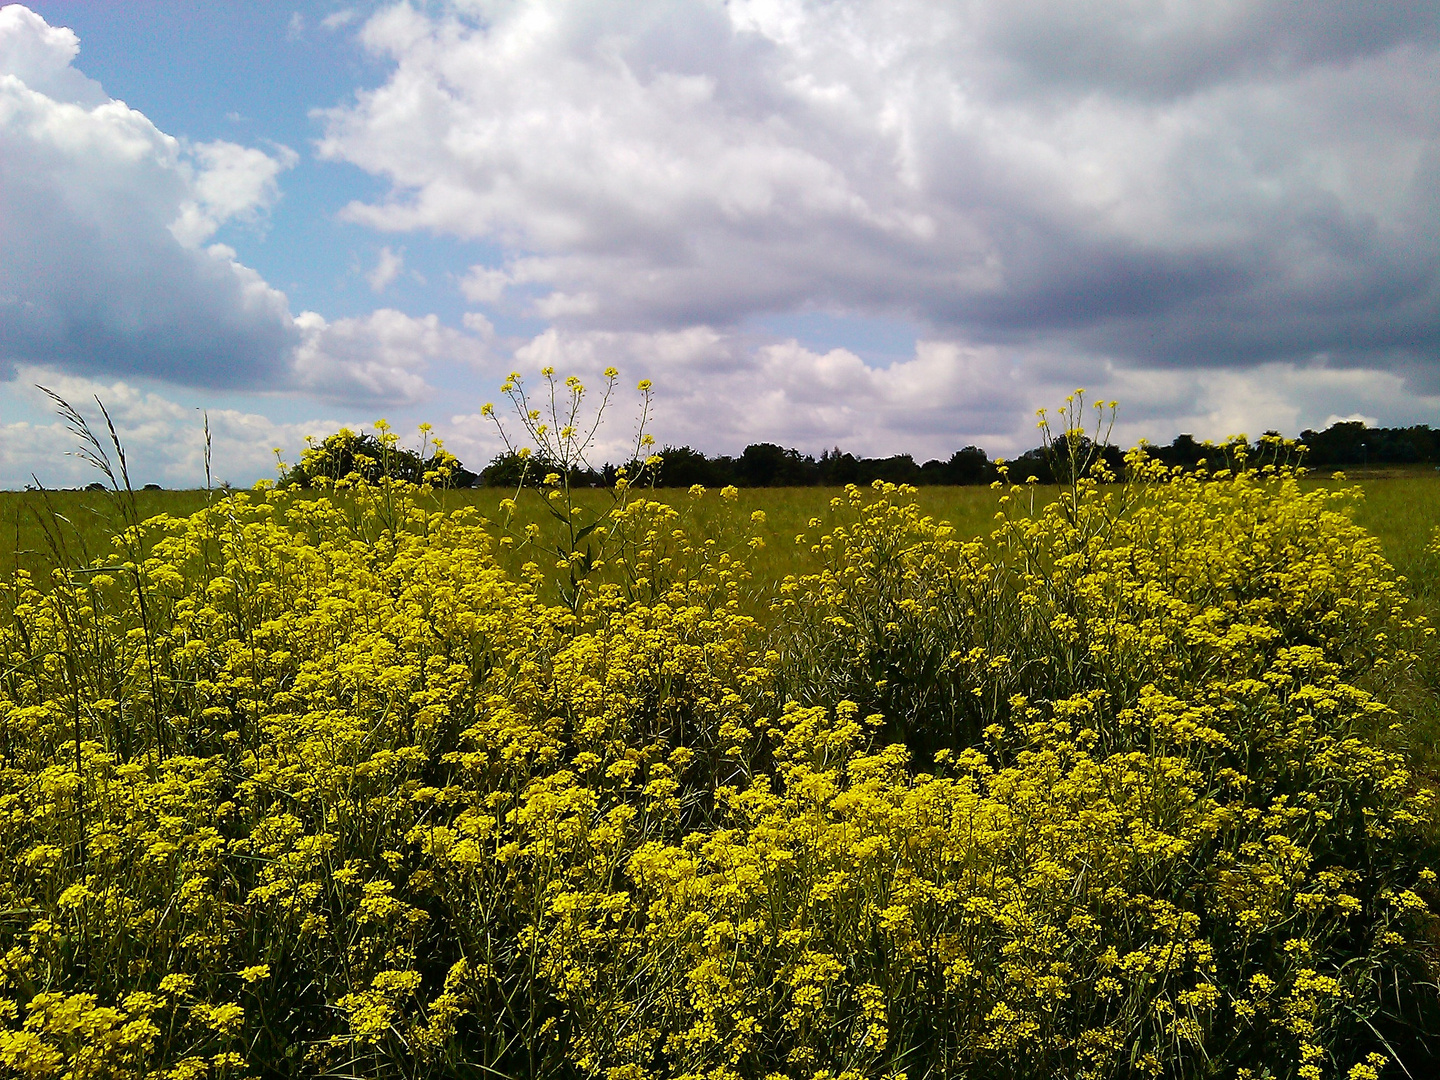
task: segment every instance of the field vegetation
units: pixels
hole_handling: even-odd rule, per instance
[[[446,491],[442,466],[418,477],[333,475],[307,488],[173,494],[118,491],[108,513],[88,493],[4,496],[5,530],[15,529],[0,630],[0,1069],[21,1077],[554,1077],[857,1080],[861,1077],[1420,1077],[1438,1060],[1436,809],[1430,786],[1437,678],[1435,480],[1416,476],[1354,485],[1300,475],[1280,442],[1230,469],[1179,471],[1136,450],[1113,474],[1072,400],[1052,441],[1065,484],[965,488],[649,492],[620,476],[609,491],[570,488],[567,468],[518,493]],[[577,423],[584,389],[570,383],[545,423],[522,407],[528,433],[563,467],[594,432]]]
[[[645,498],[673,507],[682,526],[691,531],[731,530],[718,538],[728,546],[757,534],[765,544],[748,558],[755,580],[772,583],[793,572],[808,572],[820,564],[806,546],[793,543],[813,518],[828,516],[833,500],[846,494],[843,487],[800,487],[796,488],[739,488],[733,501],[722,500],[718,489],[696,496],[683,489],[659,488],[645,491]],[[1342,481],[1310,474],[1300,481],[1301,490],[1351,490],[1353,520],[1380,541],[1386,557],[1420,595],[1430,596],[1440,589],[1440,565],[1426,550],[1440,515],[1440,475],[1430,467],[1347,470]],[[0,579],[10,581],[16,568],[26,569],[43,588],[58,560],[47,533],[53,532],[63,550],[60,560],[78,564],[108,551],[124,520],[113,498],[103,491],[0,491]],[[472,507],[491,526],[502,518],[501,503],[509,498],[517,504],[513,520],[520,525],[536,524],[549,545],[554,523],[542,492],[487,487],[458,490],[432,488],[421,500],[427,511],[447,513]],[[925,516],[948,521],[963,538],[979,538],[992,531],[1001,494],[987,486],[918,487],[909,497]],[[136,501],[141,518],[160,516],[183,518],[218,501],[224,493],[201,490],[136,491]],[[588,512],[603,512],[611,503],[604,491],[575,490],[573,500]],[[497,558],[516,573],[527,559],[525,551],[497,551]],[[315,491],[285,491],[268,495],[278,503],[316,498]],[[1054,485],[1038,489],[1036,498],[1047,502],[1055,497]],[[750,521],[756,509],[765,515],[761,522]]]

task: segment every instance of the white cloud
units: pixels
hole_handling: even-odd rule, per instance
[[[1233,434],[1246,434],[1253,438],[1272,428],[1294,437],[1306,428],[1322,430],[1340,417],[1365,419],[1370,424],[1385,416],[1387,425],[1432,424],[1440,403],[1440,394],[1416,394],[1401,375],[1382,370],[1277,361],[1252,367],[1180,370],[1138,370],[1111,364],[1097,364],[1087,385],[1101,396],[1121,401],[1117,439],[1129,445],[1142,437],[1167,442],[1180,432],[1217,440]]]
[[[295,320],[304,337],[294,359],[299,387],[334,400],[412,405],[428,398],[430,390],[423,373],[434,363],[480,367],[491,357],[485,342],[441,324],[436,315],[414,318],[395,309],[380,309],[362,318],[347,318],[329,322],[315,312],[304,312]]]
[[[1084,385],[1090,398],[1122,401],[1114,439],[1127,446],[1142,438],[1166,443],[1181,431],[1216,440],[1242,431],[1253,437],[1274,426],[1292,435],[1350,418],[1403,424],[1432,421],[1440,395],[1416,397],[1394,373],[1277,363],[1249,369],[1138,370],[1103,360],[976,349],[944,341],[922,342],[911,358],[882,369],[868,366],[846,349],[818,351],[790,342],[768,344],[698,326],[681,332],[634,333],[546,331],[519,349],[508,365],[493,366],[492,384],[503,367],[517,367],[537,386],[539,367],[554,365],[561,376],[574,372],[598,391],[603,368],[615,363],[624,373],[595,459],[622,460],[633,444],[638,378],[656,380],[656,411],[651,430],[663,443],[693,445],[712,453],[737,453],[751,442],[775,442],[817,454],[834,445],[864,455],[913,454],[920,462],[974,443],[995,455],[1012,456],[1038,443],[1033,410],[1057,405],[1069,391]],[[29,384],[44,383],[86,411],[97,393],[110,409],[130,457],[135,481],[186,487],[204,482],[200,412],[122,380],[94,380],[51,370],[24,368],[14,393],[39,417],[49,405]],[[382,328],[311,324],[316,364],[363,372],[354,397],[394,404],[410,369],[443,349],[444,328],[392,313],[378,313]],[[282,447],[287,461],[295,461],[306,437],[364,425],[351,409],[323,418],[281,424],[248,409],[210,409],[216,477],[241,485],[275,473],[272,447]],[[34,473],[48,486],[73,486],[97,478],[68,453],[75,443],[61,423],[0,423],[0,486],[20,486]],[[493,425],[476,413],[443,416],[402,406],[389,416],[402,430],[415,419],[429,418],[461,461],[478,470],[501,449]],[[378,337],[392,342],[388,354],[363,343]],[[321,350],[359,349],[343,360]]]
[[[355,21],[361,16],[352,8],[343,8],[324,17],[320,23],[321,27],[330,31],[341,29]]]
[[[510,275],[504,271],[480,265],[474,265],[460,283],[460,290],[465,297],[474,303],[492,303],[498,301],[512,281]]]
[[[564,319],[568,316],[581,316],[594,314],[600,310],[599,298],[593,292],[584,292],[577,294],[569,294],[559,291],[555,291],[536,300],[533,306],[535,313],[548,320]]]
[[[478,269],[463,286],[471,300],[491,301],[508,282],[545,286],[534,312],[572,327],[645,329],[735,324],[747,316],[814,306],[915,317],[941,335],[988,343],[1033,342],[1152,363],[1241,365],[1307,359],[1320,352],[1363,367],[1434,360],[1440,348],[1440,122],[1436,9],[1334,0],[1301,8],[1276,0],[1244,0],[1207,9],[1155,0],[1109,0],[1064,9],[1036,0],[941,4],[926,0],[676,2],[636,5],[540,0],[520,5],[389,6],[365,23],[362,41],[395,66],[384,84],[329,112],[321,152],[390,179],[389,197],[348,207],[349,218],[385,230],[427,229],[499,243],[507,251],[506,272]]]
[[[884,368],[872,367],[847,349],[818,352],[794,342],[762,342],[703,326],[674,332],[546,331],[516,351],[514,366],[523,373],[553,366],[560,375],[578,374],[588,386],[599,386],[605,366],[619,367],[626,389],[643,377],[656,384],[655,437],[663,442],[734,454],[752,442],[776,442],[817,453],[834,445],[862,454],[912,453],[920,457],[946,455],[968,442],[998,451],[1010,449],[1028,437],[1034,397],[1047,404],[1046,387],[1064,385],[1048,379],[1037,383],[1034,372],[994,347],[975,348],[942,341],[919,342],[913,357]],[[604,452],[619,456],[632,436],[626,421],[613,424]]]
[[[280,368],[294,337],[284,297],[236,260],[230,249],[196,247],[214,228],[179,167],[177,146],[119,101],[88,111],[69,105],[58,105],[12,84],[0,87],[0,188],[7,205],[0,278],[0,357],[100,369],[145,371],[186,382],[216,385],[270,376]]]
[[[478,312],[465,312],[462,317],[462,325],[473,334],[482,342],[488,342],[492,340],[495,334],[494,324],[483,314]]]
[[[180,169],[190,180],[191,197],[181,202],[176,219],[170,224],[170,231],[183,246],[196,247],[211,237],[224,222],[235,219],[253,222],[272,207],[279,197],[278,176],[296,163],[298,155],[287,147],[279,147],[275,157],[258,150],[223,141],[191,145],[185,158],[178,162]]]
[[[1369,416],[1359,413],[1353,413],[1343,416],[1332,413],[1325,421],[1321,430],[1340,423],[1358,423],[1368,427],[1374,427],[1380,425],[1377,417]]]
[[[10,75],[31,89],[56,101],[88,108],[103,104],[109,100],[99,83],[85,76],[70,65],[79,52],[79,39],[70,28],[49,26],[40,16],[21,5],[15,4],[0,8],[0,77]]]
[[[385,246],[381,250],[375,267],[365,276],[372,291],[378,294],[384,292],[387,287],[395,281],[404,268],[404,256],[393,251],[389,246]]]
[[[145,372],[194,384],[219,385],[278,377],[297,338],[284,297],[236,259],[230,248],[201,246],[224,220],[261,213],[274,197],[276,176],[287,160],[231,144],[213,143],[188,149],[124,103],[106,98],[90,105],[52,98],[13,73],[0,77],[0,193],[6,205],[0,265],[0,360],[56,364],[79,370]],[[38,17],[12,6],[0,11],[0,55],[25,59],[11,71],[42,74],[41,86],[59,86],[75,49],[73,34],[47,27]]]

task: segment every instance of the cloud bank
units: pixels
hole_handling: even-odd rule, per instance
[[[516,366],[525,373],[548,367],[579,374],[587,385],[599,385],[606,365],[660,381],[653,430],[663,442],[735,454],[752,442],[779,442],[817,453],[832,446],[867,455],[913,454],[917,459],[944,458],[967,443],[1011,457],[1038,444],[1034,409],[1054,406],[1079,385],[1091,401],[1120,399],[1121,407],[1114,437],[1128,447],[1143,438],[1168,443],[1179,431],[1214,439],[1279,429],[1291,435],[1358,414],[1390,424],[1432,423],[1440,408],[1440,394],[1417,394],[1400,374],[1369,369],[1317,366],[1278,361],[1247,367],[1139,367],[1062,352],[962,345],[942,340],[919,341],[913,356],[878,369],[849,349],[814,350],[795,341],[757,342],[743,335],[698,327],[673,332],[549,330],[516,351]],[[465,461],[486,461],[494,451],[491,425],[476,414],[453,415],[438,428]],[[619,460],[632,436],[623,395],[605,452]]]
[[[568,327],[647,330],[736,325],[751,315],[811,308],[914,318],[936,335],[979,344],[1042,346],[1148,366],[1247,365],[1326,358],[1334,363],[1428,372],[1440,345],[1440,5],[1239,0],[1211,6],[1120,0],[1066,6],[1033,0],[678,1],[633,6],[541,0],[529,4],[457,3],[421,10],[403,3],[371,17],[361,33],[365,46],[394,64],[388,80],[329,113],[322,153],[389,179],[389,197],[348,207],[350,219],[393,232],[422,229],[499,242],[510,252],[503,266],[477,266],[465,284],[476,301],[522,287],[534,313]]]

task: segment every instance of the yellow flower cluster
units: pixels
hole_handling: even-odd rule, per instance
[[[915,510],[905,489],[852,490],[805,538],[824,569],[774,584],[768,606],[750,603],[745,547],[687,533],[672,508],[637,497],[614,510],[611,564],[558,606],[543,599],[547,570],[505,573],[475,512],[427,510],[425,488],[353,479],[339,494],[238,493],[187,519],[154,519],[118,541],[115,560],[14,584],[0,646],[0,1068],[17,1077],[468,1076],[835,1080],[870,1077],[1376,1076],[1436,1014],[1422,986],[1435,927],[1431,797],[1373,736],[1395,720],[1385,697],[1418,625],[1374,542],[1350,521],[1347,495],[1307,490],[1284,468],[1172,476],[1134,453],[1127,484],[1080,476],[1051,504],[1009,488],[992,538],[967,542]]]

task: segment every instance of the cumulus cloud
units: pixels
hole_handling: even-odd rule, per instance
[[[38,15],[21,5],[0,7],[0,73],[11,75],[31,89],[56,101],[88,108],[105,103],[110,100],[99,83],[85,76],[70,65],[79,52],[79,38],[70,28],[51,27]]]
[[[180,168],[190,183],[191,196],[181,203],[176,219],[170,225],[171,233],[186,247],[197,247],[212,236],[221,225],[230,220],[241,220],[255,224],[279,197],[278,177],[282,171],[293,166],[299,156],[287,147],[279,147],[274,157],[259,150],[221,141],[186,146],[188,160],[180,162]]]
[[[16,364],[41,365],[78,374],[148,376],[183,385],[223,389],[296,390],[339,401],[410,402],[427,392],[422,370],[438,357],[467,363],[479,345],[473,337],[389,310],[330,323],[312,312],[293,317],[285,295],[240,261],[234,249],[211,241],[226,222],[262,223],[279,197],[279,177],[298,160],[295,152],[280,146],[268,152],[223,141],[192,144],[162,132],[145,115],[112,98],[72,66],[80,44],[71,30],[52,26],[21,5],[0,8],[0,286],[0,380],[13,374]],[[371,280],[380,290],[400,272],[401,258],[387,249]]]
[[[561,372],[582,372],[592,382],[608,364],[621,368],[628,382],[648,376],[659,386],[655,434],[664,441],[737,451],[750,442],[781,441],[817,452],[836,443],[861,453],[941,453],[959,435],[1005,442],[1011,435],[1017,412],[1026,406],[1025,387],[995,348],[970,348],[946,342],[919,342],[914,357],[880,370],[843,347],[818,353],[795,342],[759,342],[703,326],[670,333],[547,331],[516,351],[521,372],[550,366]]]
[[[477,303],[493,303],[499,300],[512,282],[511,276],[502,270],[481,265],[474,265],[460,282],[460,290],[467,299]]]
[[[546,0],[522,5],[391,6],[365,23],[362,41],[394,65],[384,84],[329,112],[322,153],[390,179],[389,197],[348,207],[350,218],[384,230],[428,229],[501,243],[510,254],[503,272],[479,268],[463,285],[472,300],[496,298],[507,284],[531,285],[535,313],[572,328],[731,326],[752,314],[814,307],[914,317],[938,336],[1104,354],[1134,365],[1308,363],[1323,352],[1333,365],[1432,367],[1440,341],[1440,98],[1440,7],[1333,0],[1298,7],[1282,0],[1180,6],[1160,0],[1108,0],[1061,9],[1040,0],[856,0],[622,5]]]
[[[1115,438],[1126,446],[1142,438],[1168,442],[1178,431],[1215,439],[1277,427],[1292,434],[1344,420],[1424,422],[1440,408],[1440,396],[1415,396],[1394,373],[1279,362],[1254,368],[1127,369],[1105,361],[977,349],[944,342],[921,342],[912,357],[877,371],[844,348],[818,352],[793,342],[760,342],[700,326],[676,332],[637,333],[546,331],[518,350],[515,365],[532,373],[548,365],[579,374],[595,389],[605,366],[619,363],[625,375],[595,457],[622,461],[633,445],[637,379],[649,376],[659,382],[652,432],[664,443],[735,453],[751,442],[778,442],[816,454],[833,445],[868,456],[910,452],[923,461],[975,443],[995,455],[1011,456],[1036,444],[1033,409],[1054,406],[1082,380],[1091,399],[1123,397]],[[46,384],[98,421],[93,396],[105,401],[125,442],[135,481],[190,487],[204,482],[203,440],[200,411],[124,380],[98,380],[27,366],[13,389],[37,417],[49,414],[49,403],[31,384]],[[295,461],[307,436],[323,436],[343,426],[362,428],[369,415],[347,410],[297,422],[278,422],[247,409],[210,409],[215,477],[241,486],[274,474],[273,446]],[[97,478],[74,456],[74,438],[59,421],[0,423],[0,486],[18,487],[34,475],[48,486],[74,486]],[[448,445],[471,467],[481,467],[502,448],[492,423],[477,413],[430,417]],[[405,340],[415,333],[391,315],[391,334]],[[346,335],[343,325],[331,334],[330,348]]]

